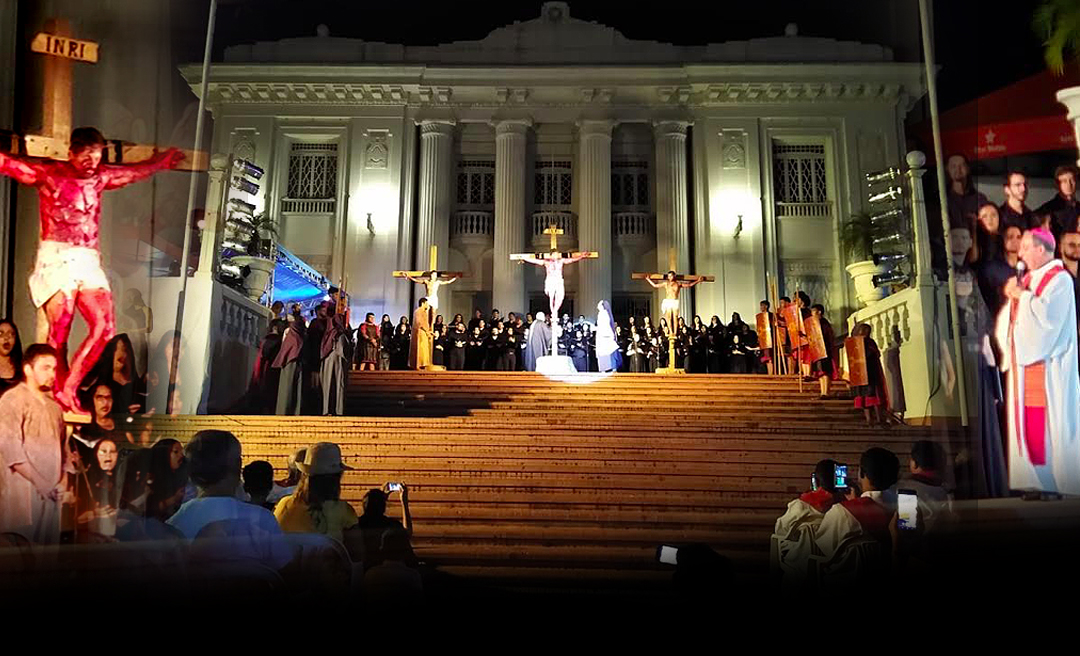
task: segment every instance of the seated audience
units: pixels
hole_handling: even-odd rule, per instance
[[[359,519],[359,527],[362,533],[365,553],[365,564],[370,567],[378,564],[382,561],[381,548],[383,536],[388,530],[402,529],[410,539],[412,535],[412,522],[408,504],[408,487],[401,482],[402,523],[386,516],[387,503],[389,494],[389,484],[385,485],[383,489],[370,489],[363,498],[363,513]]]
[[[275,504],[283,498],[294,493],[301,476],[297,463],[304,461],[307,449],[302,447],[294,452],[288,459],[287,464],[288,475],[284,479],[274,482],[270,493],[267,498],[268,502]]]
[[[862,492],[858,497],[853,489],[844,501],[834,505],[826,512],[815,534],[815,543],[820,554],[829,559],[852,540],[867,537],[874,539],[888,552],[892,542],[889,526],[895,511],[883,503],[883,491],[895,485],[899,474],[899,462],[896,455],[884,448],[874,447],[864,452],[860,459],[859,481]]]
[[[835,470],[838,463],[830,458],[818,462],[815,468],[813,488],[788,504],[786,512],[776,521],[773,536],[778,542],[778,564],[783,575],[785,586],[793,584],[805,576],[808,559],[814,552],[814,542],[815,532],[829,509],[842,500],[843,490],[836,489]]]
[[[357,526],[358,518],[353,508],[340,498],[343,472],[354,469],[343,463],[340,448],[334,443],[324,442],[308,447],[304,462],[296,463],[302,475],[295,492],[279,501],[273,513],[283,530],[288,533],[315,533],[322,534],[344,543],[354,561],[361,562],[364,556],[360,535],[352,530]]]
[[[947,464],[947,456],[941,444],[927,440],[919,440],[912,445],[909,463],[909,472],[903,476],[897,484],[887,490],[883,495],[884,503],[891,508],[896,506],[897,491],[901,489],[914,491],[917,495],[919,514],[925,532],[932,532],[935,525],[939,523],[951,513],[952,497],[944,481],[944,474]]]
[[[197,433],[185,449],[191,479],[198,489],[198,496],[184,503],[176,513],[168,520],[168,524],[176,528],[189,540],[193,540],[209,527],[208,533],[217,538],[235,537],[220,556],[232,558],[254,559],[274,569],[282,569],[292,558],[291,552],[279,538],[282,532],[272,513],[265,509],[236,499],[236,491],[240,483],[242,455],[240,443],[234,435],[226,431],[204,430]]]
[[[402,528],[398,527],[384,531],[380,545],[381,563],[367,569],[363,579],[364,597],[369,604],[386,605],[397,607],[404,605],[417,605],[423,603],[423,585],[420,573],[408,564],[412,559],[412,552],[408,535]]]
[[[274,505],[269,502],[267,498],[273,486],[273,466],[265,460],[258,460],[250,463],[243,468],[242,473],[244,490],[248,497],[248,502],[268,509],[273,511]]]

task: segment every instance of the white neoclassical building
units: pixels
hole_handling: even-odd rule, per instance
[[[568,266],[566,312],[592,314],[599,299],[611,299],[617,314],[659,312],[651,288],[630,278],[632,271],[666,271],[673,252],[678,271],[716,275],[717,282],[694,289],[693,313],[752,316],[773,278],[782,293],[805,289],[840,322],[855,306],[837,237],[839,225],[865,202],[864,173],[903,163],[905,115],[925,90],[919,64],[895,63],[889,47],[799,36],[792,25],[784,36],[690,47],[627,39],[611,27],[572,18],[566,2],[546,2],[538,18],[497,29],[481,40],[417,47],[331,37],[322,27],[318,36],[230,47],[211,71],[208,102],[214,117],[214,150],[250,159],[268,171],[256,203],[279,219],[282,244],[333,280],[348,278],[354,312],[404,314],[423,289],[389,275],[395,269],[427,268],[429,246],[437,246],[439,268],[467,272],[441,299],[444,314],[496,307],[504,314],[545,306],[541,271],[509,260],[510,253],[547,249],[547,226],[561,227],[560,249],[598,250],[600,258]],[[200,68],[192,65],[182,71],[198,93]]]

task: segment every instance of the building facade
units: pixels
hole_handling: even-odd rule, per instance
[[[445,315],[497,308],[504,314],[544,307],[542,270],[509,260],[510,253],[548,250],[547,227],[560,227],[559,248],[599,251],[599,258],[567,266],[565,313],[594,315],[597,301],[610,298],[617,315],[659,313],[654,291],[630,273],[676,270],[717,276],[716,282],[695,288],[686,314],[752,317],[773,279],[783,295],[805,290],[839,322],[856,308],[837,234],[841,223],[864,207],[864,174],[904,162],[904,117],[925,90],[919,64],[897,63],[887,47],[799,36],[792,25],[784,36],[690,47],[627,39],[612,28],[572,18],[565,2],[547,2],[538,18],[497,29],[481,40],[420,48],[331,37],[323,27],[318,36],[231,47],[210,72],[208,104],[214,115],[214,151],[246,158],[269,171],[256,202],[278,220],[281,243],[334,281],[348,281],[355,317],[369,311],[404,316],[423,289],[390,275],[394,269],[427,269],[430,247],[437,246],[439,269],[464,271],[466,276],[443,290],[441,310]],[[201,69],[192,64],[181,71],[197,93]]]

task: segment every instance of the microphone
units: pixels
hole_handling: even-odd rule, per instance
[[[1016,278],[1018,285],[1023,286],[1023,278],[1027,267],[1025,263],[1021,260],[1017,261],[1016,269],[1017,273]]]

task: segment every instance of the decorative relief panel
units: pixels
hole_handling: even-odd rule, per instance
[[[378,130],[368,130],[365,134],[368,144],[365,151],[364,162],[365,169],[388,169],[389,149],[388,143],[390,135],[389,130]]]
[[[722,149],[722,165],[724,169],[746,169],[746,133],[740,130],[722,131],[723,144]]]

